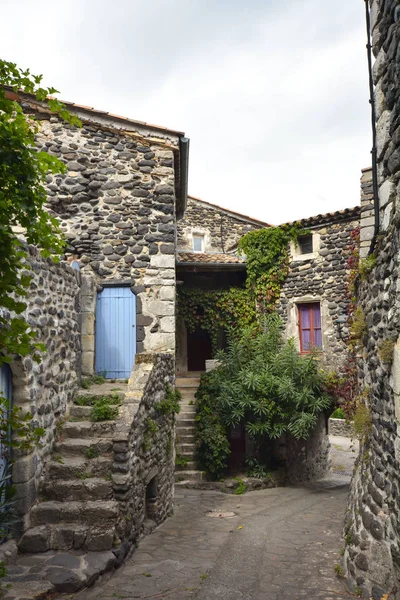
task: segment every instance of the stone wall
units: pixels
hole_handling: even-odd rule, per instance
[[[400,65],[397,53],[400,41],[400,9],[396,1],[372,0],[371,7],[373,49],[376,59],[374,67],[377,131],[378,176],[379,196],[379,234],[376,241],[376,266],[365,281],[359,282],[358,301],[366,317],[366,330],[359,344],[359,374],[369,415],[365,420],[365,438],[353,477],[345,530],[346,538],[345,563],[346,573],[353,585],[362,588],[365,596],[380,600],[386,593],[391,598],[400,598],[400,430],[400,338],[399,232],[400,220],[400,108],[399,97]]]
[[[329,418],[329,434],[335,436],[340,436],[352,438],[356,436],[354,430],[352,423],[345,419],[333,418]]]
[[[355,210],[350,218],[337,216],[323,225],[309,225],[306,219],[302,223],[313,235],[313,253],[304,255],[297,254],[296,250],[293,246],[289,273],[282,287],[279,311],[285,326],[287,337],[294,337],[300,350],[298,322],[298,303],[319,302],[321,306],[322,334],[324,361],[329,368],[333,370],[339,368],[345,359],[346,344],[340,337],[338,328],[335,320],[342,315],[347,316],[349,302],[346,287],[348,271],[346,267],[352,242],[351,234],[359,224],[357,211]],[[345,337],[345,330],[341,336]]]
[[[137,539],[142,532],[147,533],[156,525],[162,522],[172,510],[173,504],[175,457],[175,418],[173,414],[165,415],[157,410],[157,403],[165,398],[167,387],[174,384],[174,356],[167,354],[150,355],[143,354],[138,356],[131,377],[114,437],[114,460],[112,480],[115,499],[119,501],[119,515],[117,529],[122,544],[121,552],[126,551],[131,543]]]
[[[319,418],[315,428],[307,440],[296,440],[292,435],[286,435],[274,442],[273,447],[274,457],[278,458],[285,466],[285,478],[287,482],[291,484],[309,481],[314,481],[326,476],[330,467],[330,447],[329,438],[327,432],[326,418],[322,414]]]
[[[62,175],[49,175],[47,179],[48,209],[58,218],[68,241],[68,255],[77,257],[83,274],[93,275],[95,286],[91,304],[87,296],[88,308],[85,323],[90,337],[94,326],[93,316],[95,312],[96,293],[103,285],[129,285],[136,296],[137,314],[137,352],[150,352],[175,351],[175,279],[176,179],[180,177],[175,168],[176,157],[179,147],[179,136],[124,123],[72,108],[83,121],[82,128],[73,127],[40,110],[41,127],[36,139],[39,149],[55,155],[66,164],[67,172]],[[93,338],[84,340],[83,362],[85,374],[93,372],[94,349]],[[34,111],[36,107],[29,103],[24,107],[28,111]]]
[[[24,411],[32,413],[34,426],[45,428],[45,434],[41,441],[41,447],[36,447],[30,455],[17,457],[13,470],[13,481],[18,493],[17,511],[21,515],[25,515],[36,499],[39,483],[45,460],[51,449],[57,433],[57,424],[66,411],[76,391],[80,367],[80,274],[63,262],[57,265],[47,259],[43,259],[34,247],[28,247],[32,279],[26,300],[27,306],[25,317],[28,323],[38,331],[37,341],[45,345],[46,351],[40,353],[41,363],[36,363],[30,356],[16,360],[10,365],[12,373],[13,402]]]
[[[192,237],[193,233],[197,234],[204,235],[205,247],[205,252],[229,252],[246,233],[255,229],[260,229],[268,225],[267,224],[245,216],[228,211],[218,206],[207,203],[191,197],[189,197],[187,207],[184,218],[178,222],[177,231],[177,245],[178,249],[187,250],[193,250]]]

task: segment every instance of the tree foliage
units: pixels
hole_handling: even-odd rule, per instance
[[[209,457],[214,456],[219,466],[217,475],[227,464],[226,446],[222,442],[222,437],[226,437],[229,427],[242,423],[258,448],[264,441],[278,438],[289,433],[297,439],[306,439],[316,425],[318,416],[330,407],[331,399],[326,391],[325,379],[316,357],[312,353],[302,357],[295,348],[293,340],[283,341],[281,321],[273,314],[266,317],[263,331],[251,328],[243,329],[241,336],[231,337],[227,349],[218,355],[221,364],[217,369],[203,376],[197,395],[198,443],[200,465],[210,474],[215,475],[209,465]],[[210,431],[218,423],[219,436],[215,442],[215,433]],[[203,421],[213,426],[204,425]]]
[[[41,345],[34,344],[35,332],[30,330],[21,315],[27,306],[23,300],[31,279],[26,265],[26,249],[14,231],[15,227],[22,227],[25,231],[24,235],[27,243],[37,245],[45,257],[56,257],[62,252],[63,242],[56,220],[45,211],[46,193],[44,182],[47,174],[64,172],[66,166],[55,157],[45,152],[38,152],[35,146],[35,135],[38,131],[38,125],[33,116],[25,114],[17,96],[19,92],[32,95],[39,101],[45,101],[49,94],[58,92],[53,88],[41,87],[42,76],[34,76],[27,70],[23,71],[14,64],[0,59],[0,263],[0,365],[4,362],[10,362],[13,354],[26,355],[30,353],[37,359],[35,351]],[[79,125],[79,121],[67,112],[63,104],[53,98],[46,101],[48,108],[70,123]]]

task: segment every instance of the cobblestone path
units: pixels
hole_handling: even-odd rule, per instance
[[[348,444],[336,438],[333,475],[323,481],[302,487],[291,487],[257,491],[240,496],[225,495],[220,493],[191,490],[177,491],[175,514],[150,536],[142,540],[134,556],[108,580],[74,596],[74,600],[162,600],[189,600],[299,600],[305,598],[324,600],[350,599],[355,597],[346,591],[343,583],[334,573],[335,565],[340,562],[340,549],[343,545],[342,528],[351,467],[354,456]],[[208,516],[211,511],[222,516]]]

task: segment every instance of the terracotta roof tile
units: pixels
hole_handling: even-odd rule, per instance
[[[193,263],[216,264],[245,264],[245,258],[233,254],[215,253],[207,253],[181,252],[178,251],[176,257],[177,255],[177,263],[180,264],[184,263],[187,264]]]
[[[287,223],[287,225],[298,223],[305,227],[310,227],[345,220],[359,219],[361,210],[360,205],[352,208],[348,208],[334,212],[322,214]]]

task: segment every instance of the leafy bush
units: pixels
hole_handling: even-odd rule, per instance
[[[165,398],[161,401],[155,404],[155,407],[158,412],[165,415],[176,414],[180,412],[180,405],[179,403],[182,397],[180,391],[176,389],[174,390],[170,384],[168,384],[166,390],[166,394]]]
[[[345,414],[341,408],[336,408],[334,412],[331,414],[331,418],[338,419],[346,419],[346,415]]]
[[[269,478],[271,474],[267,466],[258,460],[254,458],[250,458],[246,460],[247,474],[249,477],[253,477],[262,480]]]
[[[350,327],[352,338],[356,340],[361,340],[365,334],[367,330],[365,315],[363,310],[359,305],[355,310],[351,322],[351,329]]]
[[[99,421],[114,420],[118,415],[120,402],[119,398],[113,395],[111,396],[104,396],[99,398],[95,398],[92,404],[92,408],[90,416],[93,421]]]
[[[227,350],[219,354],[220,367],[202,376],[201,384],[197,394],[198,456],[200,465],[209,475],[217,476],[224,472],[230,451],[227,435],[228,427],[243,424],[255,443],[256,449],[260,450],[265,440],[277,439],[287,432],[297,439],[306,439],[316,425],[319,415],[330,407],[331,399],[325,391],[325,379],[318,362],[313,354],[302,356],[296,350],[293,340],[283,341],[280,319],[274,314],[266,317],[263,332],[253,329],[246,329],[236,337],[231,336]]]

